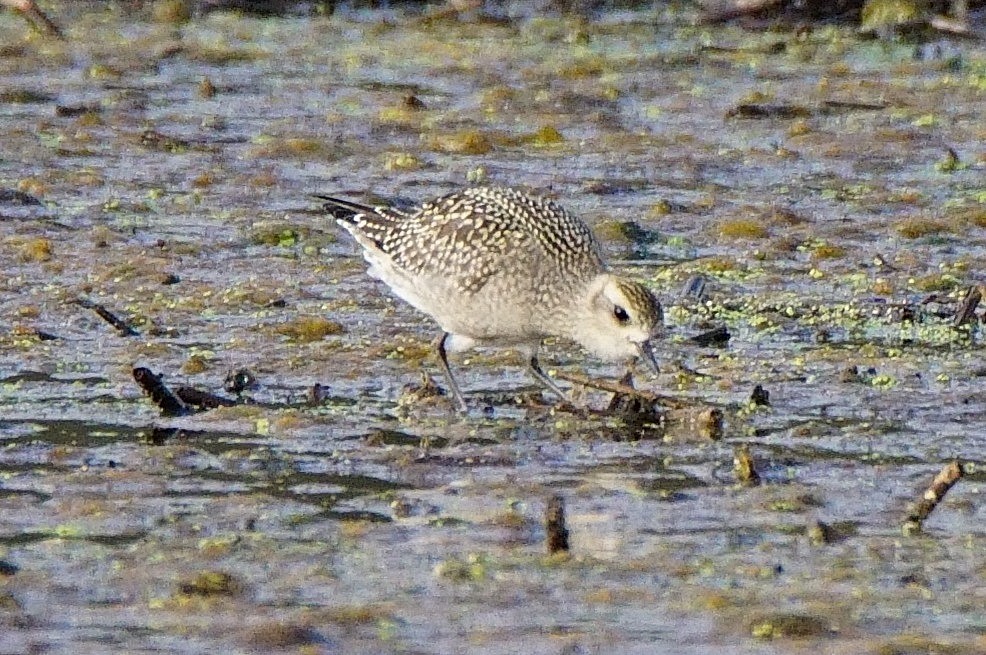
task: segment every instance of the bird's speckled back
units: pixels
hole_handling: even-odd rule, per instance
[[[506,273],[514,280],[531,279],[531,275],[542,279],[546,286],[584,282],[604,270],[597,242],[586,225],[554,202],[506,188],[476,187],[453,193],[424,204],[416,211],[406,214],[389,207],[376,207],[373,211],[355,215],[350,219],[361,233],[369,238],[401,268],[411,275],[439,275],[452,282],[459,293],[473,296],[498,275]]]

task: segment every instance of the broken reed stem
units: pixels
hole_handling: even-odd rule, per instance
[[[63,34],[59,27],[37,6],[34,0],[3,0],[0,4],[8,6],[21,14],[36,31],[44,35],[64,39]]]
[[[750,452],[749,446],[746,444],[738,445],[734,450],[733,467],[735,476],[740,484],[746,486],[755,486],[760,484],[761,479],[756,469],[755,462]]]
[[[558,495],[554,495],[549,499],[545,513],[545,521],[548,553],[569,552],[569,533],[565,524],[565,512],[564,499]]]
[[[982,291],[980,287],[976,286],[972,286],[967,290],[965,295],[957,307],[953,323],[956,327],[975,319],[975,311],[982,299]]]
[[[150,369],[143,367],[133,368],[132,374],[135,381],[160,409],[164,416],[185,416],[192,413],[191,409],[165,385],[161,377],[153,373]]]
[[[175,394],[179,398],[187,405],[196,407],[202,410],[215,409],[221,407],[230,407],[238,405],[237,401],[191,387],[187,386],[180,386],[175,389]]]
[[[84,308],[91,309],[107,322],[119,331],[121,336],[139,336],[139,333],[132,326],[122,319],[117,316],[102,305],[86,299],[80,299],[75,302]]]
[[[635,389],[634,387],[613,380],[595,379],[579,374],[561,371],[557,371],[554,376],[558,379],[587,387],[618,394],[624,394],[651,402],[658,402],[673,408],[681,408],[688,407],[689,403],[673,397],[659,395],[648,391]]]
[[[943,499],[952,486],[964,475],[964,470],[962,465],[958,460],[954,460],[943,467],[935,477],[930,485],[923,494],[922,498],[910,507],[903,523],[902,530],[905,534],[913,534],[921,531],[923,523]]]

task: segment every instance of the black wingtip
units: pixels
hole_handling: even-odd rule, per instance
[[[341,219],[347,219],[358,213],[373,213],[373,207],[331,196],[319,194],[312,194],[312,197],[324,201],[323,208],[326,211],[334,218]]]

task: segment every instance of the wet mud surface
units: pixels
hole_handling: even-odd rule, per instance
[[[754,33],[732,27],[698,28],[671,11],[501,22],[470,15],[430,20],[380,12],[308,19],[266,20],[219,13],[181,25],[111,11],[78,12],[65,24],[66,42],[33,38],[12,14],[0,18],[0,653],[209,652],[395,653],[986,653],[986,524],[982,309],[957,326],[955,311],[986,263],[986,51],[974,42],[950,43],[918,59],[913,45],[861,39],[848,27]],[[446,398],[407,392],[436,367],[429,347],[436,328],[368,277],[356,249],[309,195],[324,192],[364,202],[422,199],[479,182],[524,187],[555,197],[594,227],[615,267],[646,282],[664,302],[671,335],[658,351],[663,373],[636,384],[677,400],[661,425],[553,408],[510,353],[475,352],[452,361],[474,410],[458,417]],[[240,403],[168,419],[135,383],[135,366]],[[900,532],[908,508],[944,464],[958,457],[967,472],[915,536]],[[624,371],[591,360],[568,343],[549,343],[545,368],[616,380]],[[543,512],[556,493],[565,500],[571,555],[546,555]],[[739,484],[733,471],[734,449],[744,444],[753,458],[761,485]],[[237,395],[222,388],[229,372],[248,369],[257,381]],[[731,335],[726,345],[700,345],[689,338],[723,324]],[[602,410],[610,394],[585,390],[582,399]],[[119,331],[95,312],[98,304],[134,332]],[[710,409],[722,412],[721,431],[705,424]],[[766,404],[749,401],[757,384],[770,395]]]

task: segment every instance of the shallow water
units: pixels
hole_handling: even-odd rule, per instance
[[[29,193],[43,204],[6,193],[0,206],[0,563],[0,652],[653,653],[980,653],[986,651],[982,370],[980,326],[952,327],[957,300],[980,279],[986,241],[985,51],[974,43],[955,44],[961,61],[914,61],[912,46],[860,40],[847,28],[820,26],[808,35],[691,27],[688,14],[615,13],[595,22],[543,17],[514,24],[379,14],[267,21],[220,13],[177,27],[113,12],[66,13],[67,43],[36,39],[10,14],[0,14],[0,189]],[[681,412],[666,429],[634,428],[618,417],[573,415],[540,403],[517,358],[482,352],[453,362],[477,410],[461,419],[442,398],[402,405],[422,369],[437,374],[428,346],[435,327],[369,279],[353,244],[323,215],[309,193],[419,201],[473,181],[524,186],[553,195],[594,226],[615,266],[646,281],[662,298],[673,335],[662,352],[662,375],[637,384],[725,414],[722,440],[712,441]],[[132,379],[135,365],[220,394],[227,372],[247,367],[260,383],[243,394],[250,404],[165,419]],[[899,529],[908,505],[952,457],[970,470],[927,521],[925,535],[904,537]],[[553,493],[566,498],[572,556],[544,556],[543,507]],[[552,367],[612,378],[622,371],[587,359],[569,344],[551,343],[544,358]],[[739,487],[732,472],[733,448],[748,443],[765,484]],[[727,118],[741,103],[794,106],[801,118]],[[687,338],[721,323],[733,334],[726,348],[698,347]],[[126,338],[77,300],[101,303],[140,333]],[[700,304],[679,295],[693,274],[707,278],[707,295]],[[832,543],[813,545],[807,533],[816,520],[833,525]],[[770,407],[747,404],[757,383],[770,391]],[[315,382],[328,389],[323,403],[306,401]],[[593,391],[590,404],[605,408],[608,396]]]

